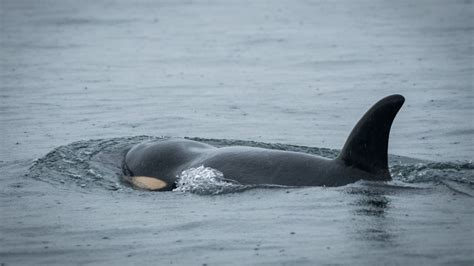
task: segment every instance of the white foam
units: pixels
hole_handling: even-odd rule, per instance
[[[190,168],[185,170],[179,175],[176,184],[177,187],[172,191],[185,192],[190,192],[198,194],[203,194],[212,195],[240,191],[248,187],[229,180],[226,180],[222,172],[212,168],[206,167],[202,165],[196,168]]]

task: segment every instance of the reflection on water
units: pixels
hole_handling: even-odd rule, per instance
[[[353,196],[353,201],[349,204],[354,207],[350,209],[351,215],[355,223],[353,228],[357,239],[366,241],[368,240],[390,245],[396,245],[395,241],[395,236],[393,233],[393,220],[387,215],[391,205],[391,201],[386,195],[386,191],[376,187],[372,187],[356,187],[348,188],[347,193]]]
[[[370,191],[370,193],[364,194],[359,197],[354,204],[354,205],[358,207],[355,211],[358,215],[372,216],[385,218],[386,214],[386,211],[390,204],[389,199],[383,195],[373,192],[375,191]]]

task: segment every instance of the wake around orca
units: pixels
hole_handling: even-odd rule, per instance
[[[133,147],[126,153],[123,164],[124,174],[124,180],[139,188],[148,190],[167,191],[174,189],[178,176],[184,170],[201,166],[210,167],[222,172],[225,178],[233,180],[243,184],[269,184],[293,186],[342,186],[362,179],[374,181],[390,181],[391,177],[388,167],[388,147],[390,130],[393,120],[404,102],[404,97],[400,95],[391,95],[380,100],[368,110],[355,126],[348,138],[339,156],[331,160],[304,153],[240,146],[235,146],[218,148],[207,144],[195,141],[182,139],[174,139],[158,142],[144,142]]]

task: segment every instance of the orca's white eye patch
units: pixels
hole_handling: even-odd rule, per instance
[[[168,183],[158,178],[145,176],[133,176],[131,177],[127,177],[126,180],[130,182],[134,187],[141,189],[153,191],[162,189],[166,187]]]

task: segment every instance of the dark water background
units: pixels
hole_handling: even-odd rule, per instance
[[[220,265],[225,264],[294,265],[335,264],[474,264],[473,202],[474,107],[473,74],[473,4],[471,0],[358,1],[32,1],[0,0],[0,264],[91,264],[95,265],[126,264]],[[120,165],[125,148],[144,140],[161,140],[158,136],[193,137],[217,146],[242,145],[306,152],[332,158],[338,153],[355,123],[370,106],[381,98],[394,93],[405,95],[406,102],[393,124],[389,149],[390,155],[390,169],[395,180],[388,183],[361,182],[338,188],[311,187],[303,188],[248,188],[211,179],[191,179],[176,192],[152,193],[135,190],[120,182]]]

